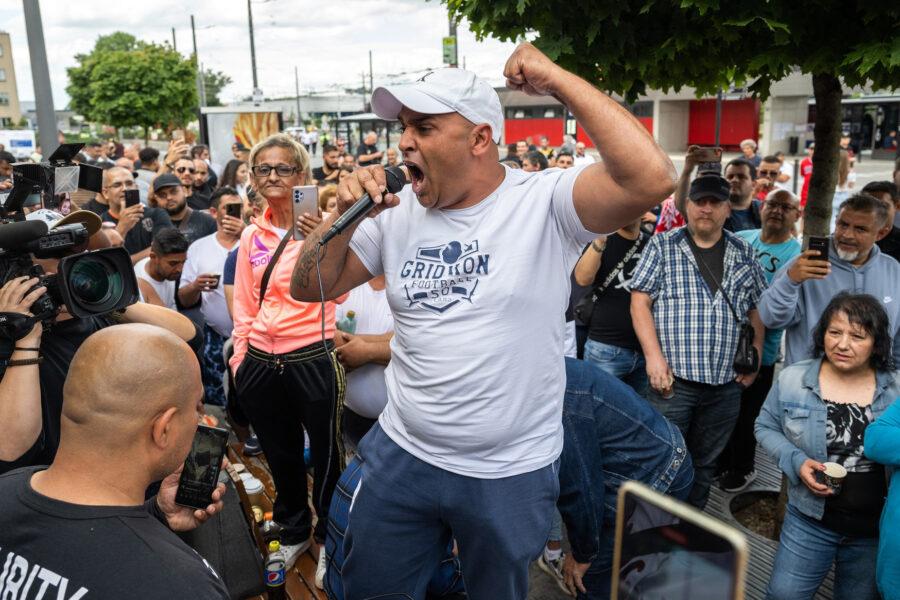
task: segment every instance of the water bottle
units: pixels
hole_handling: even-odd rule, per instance
[[[352,310],[347,312],[344,318],[337,322],[337,328],[342,331],[347,333],[354,334],[356,329],[357,322],[355,318],[355,311]]]
[[[266,561],[265,569],[266,571],[266,587],[269,600],[286,600],[285,585],[285,557],[281,550],[280,541],[274,540],[269,542],[268,548],[269,552]]]

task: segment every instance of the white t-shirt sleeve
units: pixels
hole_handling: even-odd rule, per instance
[[[350,248],[357,256],[372,276],[377,276],[383,274],[382,255],[382,230],[380,221],[384,218],[385,213],[381,213],[377,218],[366,218],[359,224],[350,241]]]
[[[597,234],[586,229],[582,223],[575,209],[573,194],[575,182],[579,175],[587,165],[564,170],[558,177],[552,193],[551,210],[561,230],[565,236],[576,241],[581,245],[589,243],[596,238]]]
[[[183,287],[193,282],[198,276],[198,265],[197,265],[199,253],[196,244],[189,247],[186,259],[180,280],[180,287]]]

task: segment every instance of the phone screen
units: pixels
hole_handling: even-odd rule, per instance
[[[297,225],[298,218],[305,213],[312,215],[318,215],[318,187],[313,185],[311,186],[294,186],[292,196],[293,234],[294,240],[302,240],[306,238]]]
[[[242,216],[242,204],[238,203],[230,203],[225,205],[226,216],[227,215],[234,218],[240,219]]]
[[[212,502],[211,496],[216,486],[228,438],[228,432],[222,429],[199,425],[195,435],[190,452],[186,458],[176,494],[176,504],[197,508],[204,508]]]
[[[623,510],[621,539],[617,539],[620,555],[618,563],[617,600],[648,599],[691,600],[698,598],[732,599],[739,593],[741,562],[738,549],[729,539],[688,519],[678,516],[661,505],[627,491],[619,507]]]

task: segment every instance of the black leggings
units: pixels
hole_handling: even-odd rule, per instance
[[[343,368],[320,343],[283,355],[271,355],[260,352],[251,346],[236,374],[238,401],[252,424],[271,470],[277,493],[274,509],[274,520],[283,527],[282,543],[286,545],[298,544],[308,539],[311,527],[304,449],[304,428],[310,440],[311,461],[314,472],[313,503],[318,519],[314,534],[316,542],[324,543],[328,511],[334,489],[342,468],[343,449],[340,440],[340,410],[343,403],[345,380]]]

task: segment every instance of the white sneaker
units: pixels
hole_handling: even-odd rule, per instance
[[[315,584],[318,589],[324,590],[324,580],[326,575],[327,565],[326,553],[323,545],[320,549],[315,578]]]
[[[285,561],[284,569],[287,571],[292,568],[296,561],[302,553],[309,549],[312,542],[308,539],[299,544],[281,546],[281,550],[284,555]]]

